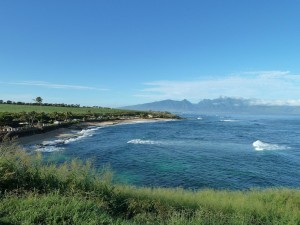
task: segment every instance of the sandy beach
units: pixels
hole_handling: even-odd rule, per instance
[[[32,135],[19,138],[16,140],[19,145],[30,145],[40,143],[46,140],[58,138],[70,138],[77,135],[72,132],[72,131],[77,130],[81,130],[91,126],[102,127],[120,124],[141,123],[149,122],[168,121],[175,120],[173,119],[165,119],[161,118],[147,119],[142,119],[138,118],[140,119],[131,119],[117,120],[98,122],[83,122],[75,125],[68,128],[60,128],[45,133]]]

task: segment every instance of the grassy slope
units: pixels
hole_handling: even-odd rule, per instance
[[[96,113],[110,113],[127,112],[131,112],[133,111],[125,110],[114,109],[104,108],[95,108],[91,107],[87,108],[77,107],[63,107],[47,106],[43,106],[23,105],[1,104],[0,104],[0,112],[9,112],[13,113],[26,112],[30,112],[32,111],[49,113],[56,112],[71,112],[75,114],[84,114],[89,112]]]
[[[281,189],[255,190],[242,192],[238,191],[222,191],[208,190],[190,191],[179,189],[149,188],[137,188],[129,186],[114,185],[110,183],[110,173],[92,170],[91,164],[74,161],[60,165],[46,165],[41,163],[41,155],[27,155],[12,145],[4,146],[0,146],[0,224],[179,224],[273,224],[300,224],[300,191],[291,189]]]
[[[114,219],[109,215],[99,206],[95,202],[91,200],[82,199],[80,196],[76,197],[72,196],[63,196],[57,193],[52,193],[45,195],[40,195],[32,193],[28,193],[27,195],[22,197],[13,196],[6,197],[1,200],[0,209],[2,216],[0,220],[0,224],[74,224],[90,225],[95,224],[131,224],[121,219]]]

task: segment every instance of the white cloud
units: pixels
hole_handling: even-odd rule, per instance
[[[290,71],[247,71],[249,72],[245,72],[241,74],[250,75],[254,75],[259,76],[263,78],[282,78],[288,76],[290,73]]]
[[[147,98],[150,100],[177,99],[177,100],[186,98],[195,102],[205,98],[211,98],[209,99],[217,98],[220,96],[224,96],[255,99],[265,99],[265,101],[272,101],[276,100],[278,105],[284,102],[291,104],[298,104],[300,96],[300,75],[292,74],[288,71],[252,71],[221,77],[182,81],[155,81],[144,84],[146,87],[135,95],[140,97]]]
[[[41,81],[21,81],[17,82],[0,82],[0,84],[16,85],[31,86],[37,86],[49,88],[58,89],[65,89],[82,90],[93,90],[102,91],[106,91],[109,89],[104,89],[87,86],[77,85],[61,84],[57,84]]]
[[[32,94],[28,93],[12,94],[1,93],[1,100],[8,101],[6,100],[15,101],[28,101],[26,102],[32,101],[33,97],[34,98],[36,97]]]
[[[300,106],[300,99],[289,99],[281,100],[283,99],[273,100],[256,99],[254,99],[250,101],[250,104],[255,105],[259,105],[276,106]]]

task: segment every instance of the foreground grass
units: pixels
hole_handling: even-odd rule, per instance
[[[101,171],[95,171],[89,162],[80,162],[75,160],[71,162],[59,165],[49,164],[43,164],[41,155],[28,155],[13,145],[1,145],[0,153],[0,224],[179,224],[285,224],[300,224],[300,191],[291,189],[276,189],[243,191],[221,191],[209,190],[191,191],[180,189],[148,188],[138,188],[130,186],[116,185],[110,183],[111,174],[105,170]]]

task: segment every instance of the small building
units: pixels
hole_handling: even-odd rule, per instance
[[[20,122],[19,125],[24,125],[22,126],[26,125],[30,125],[29,124],[28,122]]]
[[[21,127],[29,127],[30,126],[28,122],[20,122],[19,125]]]

